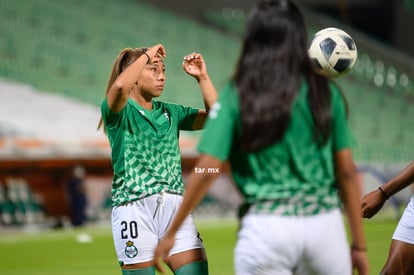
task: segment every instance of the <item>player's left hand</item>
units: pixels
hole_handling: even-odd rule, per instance
[[[153,263],[154,263],[156,270],[157,270],[163,274],[166,274],[164,269],[162,265],[162,261],[167,262],[168,262],[168,255],[173,246],[175,241],[175,237],[173,236],[169,237],[168,235],[160,241],[157,246],[154,253]]]
[[[383,206],[386,200],[379,190],[375,190],[367,194],[362,198],[361,203],[361,216],[364,218],[370,218],[374,216]]]
[[[194,77],[199,81],[207,76],[207,71],[205,62],[201,54],[200,53],[196,53],[194,52],[184,57],[183,66],[184,71],[188,74]]]

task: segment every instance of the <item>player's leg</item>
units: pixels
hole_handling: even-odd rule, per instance
[[[155,267],[151,266],[149,267],[139,267],[142,265],[132,265],[128,266],[124,266],[122,269],[122,275],[155,275]]]
[[[168,261],[169,266],[177,275],[194,275],[192,274],[204,275],[208,275],[208,267],[207,258],[202,241],[190,214],[183,223],[176,235],[175,243],[170,252],[170,255]],[[170,194],[165,194],[164,199],[164,209],[156,215],[160,222],[161,228],[166,231],[171,220],[175,213],[173,209],[178,209],[182,200],[182,196]]]
[[[386,263],[381,272],[382,275],[408,274],[414,274],[414,244],[411,244],[396,240],[392,240],[388,257]]]
[[[172,255],[169,259],[170,263],[170,268],[175,271],[175,274],[180,275],[189,275],[193,274],[206,275],[208,274],[208,264],[204,249],[194,249],[192,250],[186,251]]]
[[[156,196],[151,196],[126,205],[114,207],[112,211],[112,231],[115,248],[121,270],[123,275],[155,275],[155,269],[151,264],[154,248],[158,241],[158,237],[154,232],[154,227],[152,221],[152,216],[148,214],[156,208]]]
[[[208,275],[208,265],[206,253],[201,240],[190,215],[183,224],[178,232],[177,232],[175,244],[170,254],[169,260],[169,267],[178,275],[190,275],[194,274],[203,275]]]
[[[401,218],[393,235],[393,239],[391,244],[388,257],[385,265],[382,271],[382,274],[414,274],[414,198],[412,198],[410,202],[407,206]]]

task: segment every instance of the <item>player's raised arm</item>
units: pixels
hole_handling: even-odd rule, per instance
[[[127,49],[121,52],[118,56],[115,62],[108,85],[108,90],[107,92],[109,109],[114,112],[119,112],[125,105],[129,97],[129,93],[133,86],[137,84],[138,77],[146,64],[148,64],[154,56],[159,55],[157,56],[165,57],[166,53],[163,45],[158,44],[143,51],[143,54],[138,57],[132,64],[128,64],[125,60],[131,52]],[[113,76],[118,75],[118,78]]]
[[[193,129],[195,130],[202,129],[207,116],[209,110],[216,101],[218,96],[217,97],[217,92],[209,76],[207,71],[206,64],[203,57],[200,53],[192,53],[185,56],[183,63],[183,68],[185,72],[196,79],[198,83],[204,100],[205,110],[200,110],[193,124]]]

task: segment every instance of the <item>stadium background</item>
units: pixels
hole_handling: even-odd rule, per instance
[[[122,48],[148,46],[162,42],[167,50],[167,83],[161,99],[186,105],[203,107],[196,83],[181,70],[182,56],[195,50],[204,54],[210,75],[219,90],[231,75],[239,50],[241,33],[248,10],[256,1],[199,1],[75,0],[22,0],[18,1],[0,0],[0,232],[18,228],[51,226],[57,218],[63,218],[66,227],[70,210],[66,202],[65,184],[74,166],[81,165],[85,167],[89,203],[88,214],[90,223],[108,220],[110,179],[111,173],[109,149],[105,136],[96,130],[100,105],[114,58]],[[414,158],[414,146],[412,120],[414,116],[414,64],[413,60],[414,44],[410,29],[413,22],[414,4],[410,0],[392,1],[343,1],[303,0],[298,2],[304,10],[311,34],[322,27],[337,26],[349,32],[357,42],[359,58],[352,73],[337,80],[345,91],[349,101],[351,126],[358,142],[354,153],[363,184],[363,193],[371,190],[394,175]],[[239,201],[237,194],[233,192],[227,175],[223,174],[197,211],[201,216],[232,217]],[[191,169],[197,155],[194,149],[200,133],[183,133],[180,142],[183,154],[183,170],[185,175]],[[407,190],[393,198],[387,206],[391,217],[397,218],[411,191]]]

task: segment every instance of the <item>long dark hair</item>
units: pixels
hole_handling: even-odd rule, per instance
[[[241,52],[233,79],[240,94],[242,128],[241,145],[244,150],[254,152],[274,143],[282,138],[290,122],[291,108],[302,81],[307,80],[309,88],[308,100],[315,124],[315,138],[319,144],[323,144],[328,140],[331,129],[330,101],[331,97],[328,86],[328,80],[324,76],[317,74],[313,68],[307,53],[307,32],[303,16],[297,6],[288,0],[262,0],[252,12],[248,21]]]

